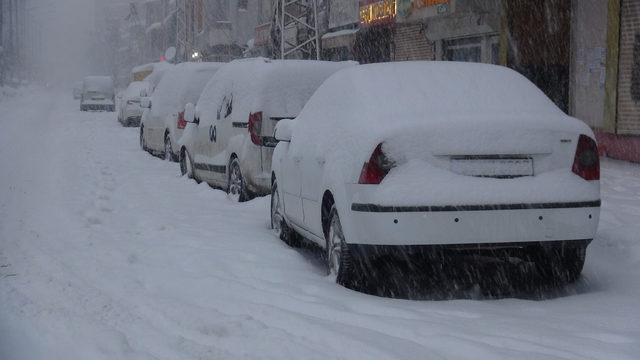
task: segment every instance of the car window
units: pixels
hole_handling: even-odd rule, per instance
[[[222,120],[227,118],[232,114],[233,110],[233,94],[231,93],[232,94],[225,95],[223,99],[218,108],[216,118],[218,120]]]

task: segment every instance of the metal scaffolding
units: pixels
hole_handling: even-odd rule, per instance
[[[275,56],[281,59],[293,58],[312,59],[320,60],[319,33],[318,28],[317,5],[317,0],[277,0],[274,4],[274,14],[272,32],[272,40]]]

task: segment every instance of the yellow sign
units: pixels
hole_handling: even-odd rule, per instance
[[[394,19],[396,15],[396,0],[384,0],[376,2],[367,4],[360,4],[360,22],[364,24],[369,24],[378,22],[382,22]]]

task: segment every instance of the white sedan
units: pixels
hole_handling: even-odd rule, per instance
[[[444,250],[501,253],[531,263],[546,277],[563,283],[575,281],[581,273],[588,245],[597,230],[600,206],[599,159],[593,131],[582,122],[565,114],[528,80],[510,69],[491,65],[447,62],[407,62],[366,65],[344,69],[331,76],[316,92],[295,120],[280,120],[275,130],[277,145],[273,157],[271,222],[283,240],[294,245],[302,236],[326,248],[328,270],[340,284],[349,285],[363,273],[376,271],[374,261],[361,261],[380,254],[428,254],[432,258]]]
[[[141,104],[141,100],[143,97],[147,97],[150,92],[151,86],[148,82],[142,81],[135,81],[130,83],[126,90],[119,94],[120,102],[118,108],[118,121],[124,126],[139,126],[143,111]]]

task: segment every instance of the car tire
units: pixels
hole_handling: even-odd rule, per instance
[[[169,132],[165,133],[164,144],[164,150],[163,154],[165,160],[173,162],[177,162],[178,160],[177,156],[173,153],[171,139],[169,133],[167,133]]]
[[[228,178],[227,191],[228,197],[232,200],[236,202],[242,202],[246,201],[250,199],[246,186],[246,183],[242,175],[240,166],[238,158],[232,158],[228,168]]]
[[[544,248],[538,251],[535,260],[536,267],[539,273],[545,281],[560,284],[568,284],[573,283],[579,279],[585,263],[587,245],[579,245],[577,246],[555,246],[549,249]]]
[[[148,150],[144,136],[144,126],[141,125],[140,128],[140,134],[139,138],[140,144],[141,149],[145,151],[149,151]]]
[[[301,246],[301,236],[297,233],[289,226],[284,218],[282,205],[280,201],[277,182],[274,180],[271,190],[271,227],[279,238],[288,245],[295,248]]]
[[[346,243],[339,216],[335,204],[331,208],[328,220],[329,221],[328,228],[325,235],[326,245],[326,262],[328,275],[335,279],[335,283],[348,287],[353,286],[354,274],[354,264],[352,255],[348,246]]]
[[[181,175],[183,176],[185,175],[199,183],[201,182],[197,177],[194,172],[193,163],[188,153],[185,148],[181,148],[179,159],[180,165]]]

